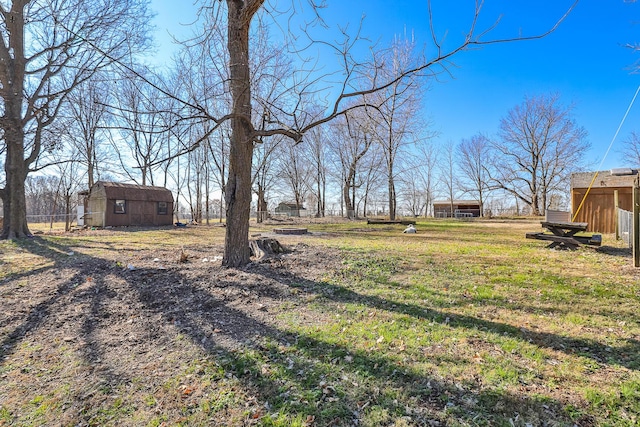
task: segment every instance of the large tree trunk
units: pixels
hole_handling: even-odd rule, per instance
[[[205,215],[206,225],[210,225],[210,202],[209,173],[209,169],[207,165],[206,169],[205,186]]]
[[[351,199],[350,192],[351,186],[349,181],[345,179],[343,187],[343,197],[346,213],[346,217],[350,219],[355,219],[354,211],[354,206]]]
[[[392,169],[390,169],[388,180],[388,186],[389,208],[389,216],[392,221],[396,219],[396,197],[394,181],[392,173]]]
[[[233,102],[232,112],[234,116],[231,120],[231,132],[229,166],[229,171],[225,194],[227,223],[223,264],[228,267],[236,267],[250,263],[250,251],[248,238],[250,209],[252,195],[251,182],[251,168],[253,153],[253,148],[251,120],[251,98],[249,64],[249,27],[252,14],[244,2],[237,0],[227,0],[228,10],[228,40],[230,83]]]
[[[24,136],[21,128],[14,128],[12,132],[8,132],[4,135],[7,141],[7,153],[5,166],[6,178],[6,184],[4,194],[4,220],[2,232],[0,238],[5,239],[17,239],[27,237],[31,235],[27,225],[26,210],[25,183],[27,172],[27,164],[24,159]]]
[[[539,207],[539,199],[537,194],[533,194],[532,197],[530,206],[531,208],[531,215],[534,216],[539,216],[541,215]]]
[[[322,215],[320,215],[324,218],[326,214],[326,179],[327,178],[323,177],[323,181],[321,203],[321,209]]]
[[[261,223],[268,218],[268,211],[267,213],[268,207],[267,202],[265,196],[265,192],[263,186],[260,184],[258,184],[258,189],[257,194],[258,198],[257,205],[257,223]]]
[[[72,196],[67,190],[65,193],[65,232],[69,232],[71,228],[71,216],[70,218],[71,212],[71,200]]]
[[[317,178],[317,195],[318,193],[317,201],[317,205],[316,207],[317,211],[315,217],[317,218],[324,217],[323,195],[322,189],[321,186],[321,175],[318,171]]]
[[[89,160],[87,164],[88,185],[88,186],[89,191],[93,186],[95,182],[95,177],[94,179],[95,172],[93,159],[93,155],[91,155],[87,157]]]
[[[8,52],[3,48],[1,53],[3,65],[3,72],[8,81],[3,81],[0,90],[4,103],[4,114],[2,118],[2,125],[6,147],[6,158],[5,162],[6,182],[4,193],[4,222],[0,239],[14,239],[23,238],[31,235],[27,225],[26,211],[25,181],[27,176],[29,161],[25,161],[25,137],[22,120],[25,60],[24,53],[24,25],[23,4],[14,4],[12,7],[11,20],[6,19],[6,23],[10,37],[8,46],[14,57],[9,57]]]

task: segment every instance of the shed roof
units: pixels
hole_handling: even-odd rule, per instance
[[[280,208],[286,207],[290,209],[297,209],[298,207],[298,205],[294,202],[282,202],[277,206]],[[303,205],[300,205],[300,210],[306,210]]]
[[[614,169],[610,171],[599,171],[598,174],[593,182],[592,188],[603,188],[628,187],[632,187],[636,178],[638,177],[638,169]],[[571,174],[571,188],[589,188],[590,184],[593,179],[595,172],[581,172]]]
[[[433,205],[451,205],[449,204],[458,205],[480,205],[479,201],[475,200],[452,200],[454,201],[446,200],[441,200],[439,201],[435,201],[434,200]]]
[[[150,201],[173,202],[173,196],[170,190],[164,187],[154,186],[146,186],[134,184],[129,184],[113,182],[99,181],[94,184],[94,187],[103,188],[107,199],[119,199],[143,201]]]

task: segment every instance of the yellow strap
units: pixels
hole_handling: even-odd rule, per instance
[[[582,207],[586,199],[599,172],[597,170],[594,174],[592,179],[587,190],[582,198],[582,199],[572,218],[571,222],[575,222],[576,218]]]

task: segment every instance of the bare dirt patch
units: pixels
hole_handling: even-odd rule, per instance
[[[1,280],[0,342],[2,367],[0,374],[0,404],[3,409],[0,425],[108,425],[117,418],[119,426],[130,415],[148,421],[157,418],[157,425],[173,425],[188,415],[191,400],[201,406],[213,384],[203,384],[196,372],[200,361],[215,355],[230,355],[252,346],[260,336],[286,340],[277,319],[284,302],[291,304],[303,296],[297,285],[300,281],[317,279],[340,260],[338,254],[324,248],[314,249],[302,244],[291,247],[290,253],[239,269],[225,269],[220,266],[221,246],[185,247],[186,262],[179,262],[180,250],[117,250],[100,257],[82,254],[81,249],[55,248],[36,238],[32,250],[53,258],[55,266]],[[213,418],[199,421],[204,425],[243,425],[261,407],[249,387],[234,391],[236,399],[242,400],[245,411],[219,409]],[[31,411],[24,412],[24,402],[31,402]],[[233,390],[233,378],[223,378]],[[134,418],[124,424],[139,425]]]

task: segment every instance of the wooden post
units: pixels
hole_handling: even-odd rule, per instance
[[[640,267],[640,189],[638,181],[636,181],[636,184],[633,189],[633,225],[632,229],[633,237],[633,249],[634,267]]]
[[[619,198],[618,189],[614,190],[614,214],[615,232],[615,236],[616,240],[620,240],[619,219],[619,211],[618,213],[619,205]]]

